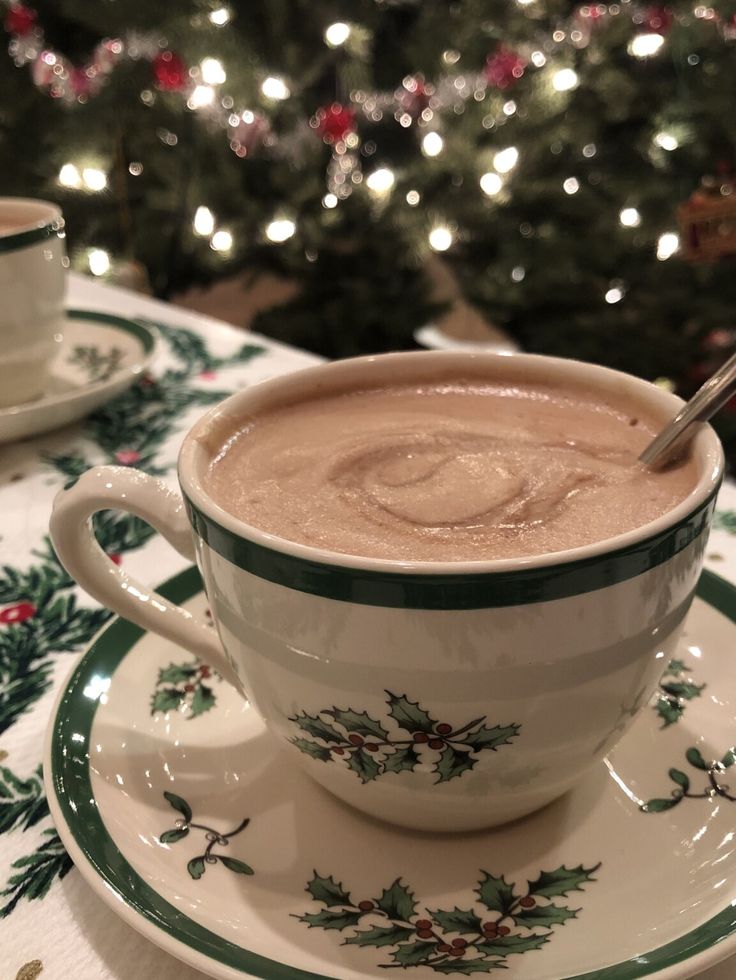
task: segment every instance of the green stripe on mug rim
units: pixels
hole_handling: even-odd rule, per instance
[[[410,570],[384,571],[310,559],[256,543],[223,526],[201,510],[184,494],[186,509],[194,532],[217,554],[239,568],[268,581],[298,591],[326,598],[365,605],[394,608],[444,610],[495,608],[563,599],[599,590],[635,577],[664,563],[682,551],[709,529],[719,485],[694,510],[666,530],[617,550],[560,564],[495,572],[420,573]]]
[[[57,216],[41,225],[0,237],[0,254],[16,251],[48,239],[55,235],[61,236],[64,232],[65,224],[63,217]]]

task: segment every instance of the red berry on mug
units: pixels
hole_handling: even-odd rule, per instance
[[[465,948],[454,947],[450,951],[450,956],[460,957],[464,956],[465,952]]]
[[[379,746],[377,744],[370,742],[364,744],[364,748],[368,751],[373,752],[378,751]]]
[[[431,739],[428,743],[429,748],[436,750],[442,749],[444,747],[445,743],[443,739]]]
[[[509,927],[505,926],[499,926],[498,929],[498,935],[503,936],[509,935],[510,931],[511,931]]]
[[[363,746],[364,742],[363,738],[359,735],[353,733],[348,736],[348,739],[354,746],[359,747]]]
[[[337,746],[333,746],[331,749],[332,752],[339,755],[343,755],[345,751],[343,747]]]
[[[449,734],[452,730],[452,726],[447,723],[442,723],[436,726],[436,730],[439,734],[444,735]]]
[[[374,906],[373,901],[369,900],[364,900],[360,902],[359,901],[358,906],[359,910],[363,912],[367,912],[373,910]]]
[[[422,732],[416,732],[413,736],[414,742],[420,743],[429,742],[429,737],[426,733]]]
[[[533,908],[536,904],[535,899],[531,896],[526,896],[520,899],[519,904],[522,908]]]
[[[467,945],[467,941],[463,938],[457,938],[452,941],[452,946],[456,948],[465,948]]]
[[[432,921],[425,919],[419,919],[415,924],[416,930],[432,930]]]
[[[428,939],[432,938],[433,934],[431,929],[417,929],[417,933],[418,937],[424,939]]]

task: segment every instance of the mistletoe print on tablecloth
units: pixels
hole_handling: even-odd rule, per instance
[[[250,824],[250,818],[245,818],[231,831],[224,833],[218,831],[211,827],[193,821],[193,812],[188,802],[178,795],[166,791],[162,794],[173,808],[183,816],[175,821],[175,827],[162,833],[158,839],[161,844],[171,845],[187,837],[191,830],[200,830],[205,832],[205,838],[208,842],[204,852],[190,859],[187,864],[187,870],[190,876],[197,881],[205,872],[206,866],[220,863],[231,872],[248,875],[254,874],[253,869],[243,861],[214,851],[214,847],[228,847],[231,839],[241,833]]]
[[[155,475],[166,475],[176,466],[175,450],[164,453],[167,441],[188,424],[184,414],[191,407],[207,408],[232,392],[212,386],[219,369],[241,365],[266,352],[266,347],[250,343],[242,344],[232,355],[221,357],[212,354],[206,342],[193,331],[154,323],[166,344],[161,354],[169,363],[159,375],[143,375],[132,387],[94,413],[80,426],[68,452],[45,455],[44,462],[63,477],[65,486],[71,485],[87,468],[104,463],[133,465]],[[59,654],[80,652],[112,615],[107,609],[87,607],[79,602],[76,586],[59,563],[47,536],[40,535],[28,564],[0,566],[0,735],[35,705],[51,684],[54,667]],[[0,917],[9,915],[22,899],[41,899],[55,880],[67,874],[73,865],[54,829],[47,827],[36,837],[35,846],[12,862],[5,887],[0,880]],[[39,771],[26,781],[5,768],[0,779],[0,835],[33,832],[50,817]],[[156,532],[135,516],[106,510],[94,516],[96,539],[114,562],[121,563],[126,553],[146,545]],[[108,368],[84,353],[80,357],[96,370]],[[199,713],[210,699],[202,689],[198,702]]]
[[[710,799],[718,797],[732,802],[736,801],[736,796],[731,793],[732,787],[720,782],[720,777],[736,763],[736,747],[731,747],[720,760],[706,761],[697,747],[690,747],[686,752],[686,758],[690,766],[704,773],[707,781],[701,792],[691,792],[691,776],[676,768],[669,769],[668,774],[675,786],[668,798],[654,798],[640,804],[640,809],[647,813],[657,813],[670,810],[682,803],[683,799]]]
[[[290,742],[302,752],[322,762],[343,761],[365,784],[387,773],[413,772],[419,763],[431,761],[437,784],[458,777],[475,766],[479,753],[485,750],[497,750],[519,734],[519,724],[485,726],[485,715],[458,726],[436,720],[417,702],[412,702],[404,695],[397,695],[387,690],[388,716],[395,722],[391,733],[381,721],[372,718],[366,712],[331,707],[312,715],[302,712],[288,718],[311,738],[293,737]]]
[[[507,968],[506,957],[541,949],[552,938],[554,929],[577,917],[581,909],[555,903],[553,899],[567,896],[570,891],[582,891],[585,884],[596,880],[591,876],[601,867],[600,863],[592,867],[567,868],[563,865],[552,871],[543,871],[523,889],[483,870],[480,881],[465,909],[440,910],[421,909],[412,891],[398,878],[376,898],[353,900],[342,884],[316,873],[305,889],[324,909],[295,917],[309,927],[347,932],[344,944],[365,947],[395,947],[389,954],[391,961],[378,964],[382,969],[428,967],[437,973],[471,975]]]
[[[660,681],[658,692],[655,696],[654,709],[662,720],[662,728],[666,728],[680,720],[683,715],[688,702],[700,696],[706,684],[697,685],[688,676],[685,665],[682,660],[672,659],[669,664]]]

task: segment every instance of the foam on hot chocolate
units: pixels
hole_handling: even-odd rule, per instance
[[[281,407],[255,416],[229,438],[208,469],[204,487],[221,507],[249,524],[292,541],[349,554],[398,560],[443,561],[498,559],[555,552],[606,539],[642,525],[671,509],[695,487],[695,465],[688,460],[663,472],[652,472],[637,462],[637,456],[662,424],[631,402],[585,391],[527,384],[497,384],[455,379],[326,396]]]

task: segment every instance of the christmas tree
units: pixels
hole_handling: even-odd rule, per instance
[[[732,314],[736,293],[732,254],[736,252],[735,123],[730,110],[736,79],[734,2],[658,5],[630,2],[575,4],[560,0],[355,0],[350,4],[280,0],[251,4],[214,0],[183,0],[157,7],[123,2],[29,0],[4,10],[10,57],[0,59],[0,156],[5,192],[58,199],[67,218],[72,265],[106,277],[134,261],[146,269],[154,292],[165,297],[191,284],[245,271],[274,270],[299,284],[297,298],[258,317],[254,328],[332,357],[413,346],[413,331],[437,313],[426,273],[428,256],[436,252],[451,269],[469,302],[530,350],[597,361],[653,379],[670,378],[686,396],[733,347]]]

